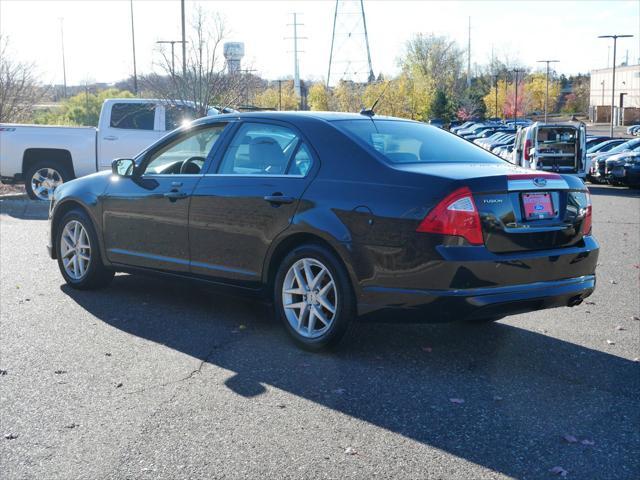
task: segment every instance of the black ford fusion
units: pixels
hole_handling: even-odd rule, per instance
[[[592,212],[589,193],[580,179],[567,175],[519,169],[476,146],[436,127],[399,119],[354,114],[270,112],[219,116],[199,120],[168,135],[132,159],[115,159],[112,170],[65,183],[55,191],[50,210],[51,235],[49,249],[68,285],[85,290],[107,285],[116,271],[157,273],[233,287],[268,296],[289,334],[303,347],[317,349],[336,344],[355,318],[434,322],[460,320],[493,321],[508,315],[546,308],[577,305],[594,291],[598,244],[591,234]]]

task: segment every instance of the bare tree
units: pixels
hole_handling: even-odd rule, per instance
[[[40,101],[46,92],[39,84],[35,76],[35,69],[34,64],[18,62],[9,56],[8,37],[0,36],[0,122],[25,122],[31,117],[34,105]]]
[[[171,51],[164,48],[159,49],[161,60],[158,66],[162,72],[144,76],[143,87],[153,94],[174,104],[194,103],[197,116],[206,116],[209,105],[224,108],[236,103],[242,94],[242,76],[226,74],[222,45],[227,33],[224,21],[219,15],[209,15],[201,8],[197,8],[191,25],[192,33],[188,40],[187,48],[186,71],[182,71],[180,62],[174,62]],[[179,66],[174,69],[175,63]]]

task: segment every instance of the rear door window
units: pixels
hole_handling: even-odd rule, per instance
[[[154,130],[155,112],[156,105],[152,103],[114,103],[111,111],[110,128],[141,130]]]
[[[272,124],[247,122],[242,125],[234,136],[222,160],[218,173],[229,175],[305,175],[311,164],[311,157],[308,150],[296,132],[284,126]]]

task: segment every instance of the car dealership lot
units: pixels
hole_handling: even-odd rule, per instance
[[[57,267],[46,255],[46,205],[18,200],[3,200],[0,221],[0,403],[0,470],[5,478],[498,478],[554,478],[553,467],[565,469],[569,478],[638,478],[640,438],[640,362],[639,302],[640,196],[637,190],[593,186],[594,232],[601,245],[598,287],[585,305],[510,317],[492,325],[357,325],[338,352],[312,355],[295,348],[280,325],[269,320],[268,309],[254,302],[219,295],[210,288],[120,274],[108,289],[80,293],[65,286]]]

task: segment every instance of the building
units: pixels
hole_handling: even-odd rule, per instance
[[[640,121],[640,63],[639,65],[621,66],[616,66],[615,85],[614,112],[616,124],[628,125]],[[611,121],[612,72],[612,68],[591,70],[590,81],[590,114],[591,120],[600,123],[607,123]]]

